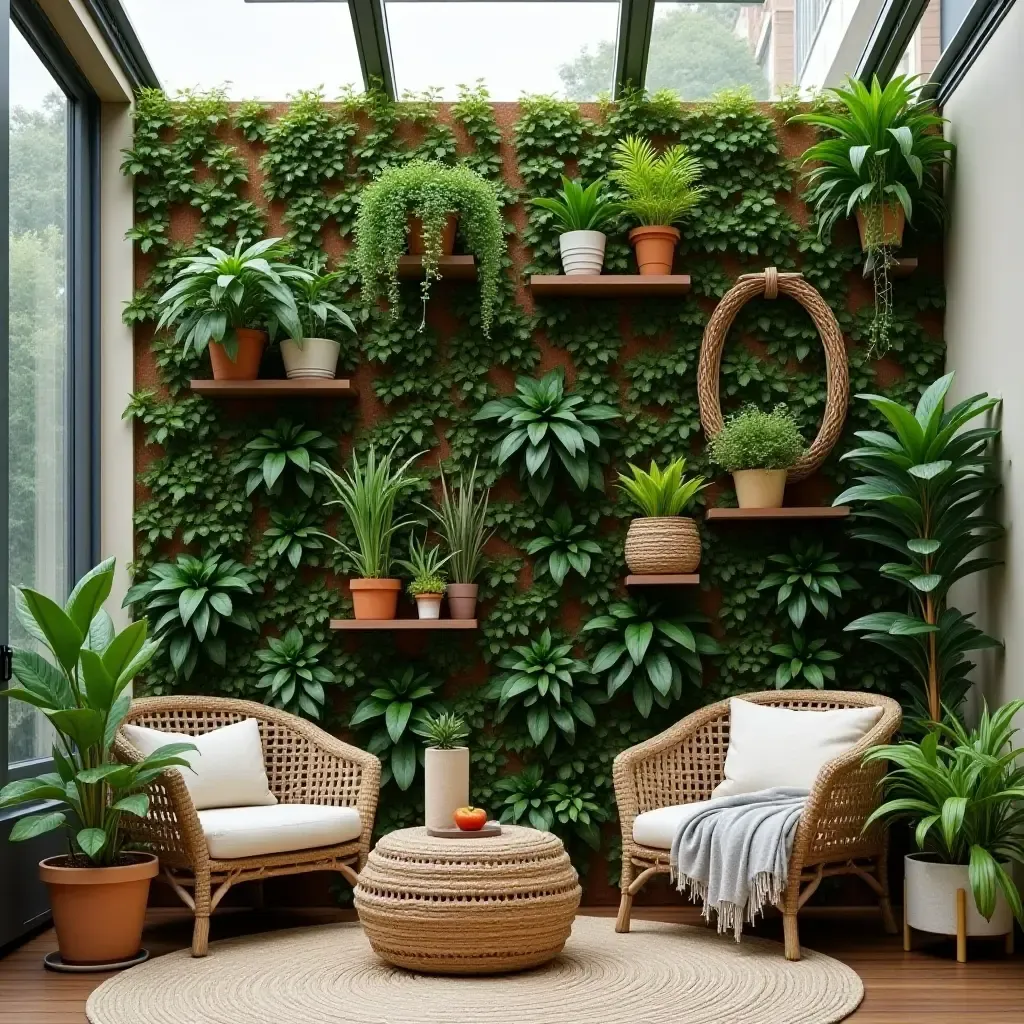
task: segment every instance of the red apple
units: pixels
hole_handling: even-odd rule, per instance
[[[487,821],[487,813],[485,809],[469,806],[457,808],[454,814],[454,822],[459,829],[465,831],[478,831],[484,827]]]

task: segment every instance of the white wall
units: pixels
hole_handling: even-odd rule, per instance
[[[1013,464],[1024,465],[1024,214],[1020,169],[1024,160],[1024,114],[1015,98],[1024,94],[1024,4],[1012,8],[942,111],[949,120],[948,135],[959,146],[950,192],[951,216],[946,251],[946,317],[947,367],[957,373],[954,388],[957,399],[983,391],[1003,397],[1001,463],[1004,490],[998,508],[1006,527],[1005,566],[963,581],[951,596],[961,610],[976,610],[978,625],[1005,642],[1005,652],[980,658],[977,680],[990,705],[1024,697],[1024,532],[1015,526],[1018,511],[1024,520],[1024,472]]]

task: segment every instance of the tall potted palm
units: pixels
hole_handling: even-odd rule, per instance
[[[31,588],[15,588],[16,611],[25,629],[47,652],[17,648],[13,654],[14,685],[0,694],[38,708],[54,727],[53,772],[9,783],[0,793],[0,808],[46,801],[40,812],[19,819],[10,833],[11,842],[27,840],[59,828],[67,831],[68,853],[42,860],[39,874],[47,885],[62,962],[72,965],[125,964],[138,955],[150,881],[159,868],[155,855],[126,848],[121,825],[124,815],[144,817],[150,806],[144,787],[169,767],[189,767],[180,754],[195,749],[191,743],[167,743],[135,765],[121,765],[111,755],[115,735],[131,704],[130,684],[152,659],[159,645],[147,638],[147,621],[134,622],[117,633],[102,606],[111,593],[115,561],[109,558],[82,577],[63,606]]]

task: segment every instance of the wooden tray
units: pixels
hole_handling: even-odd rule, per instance
[[[427,827],[428,836],[450,839],[472,839],[498,836],[503,833],[499,821],[490,820],[481,829],[473,831],[459,829],[458,827],[436,828]]]

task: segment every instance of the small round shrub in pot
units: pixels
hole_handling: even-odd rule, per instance
[[[559,244],[564,273],[568,276],[601,274],[603,266],[607,237],[601,229],[614,220],[620,211],[618,205],[601,194],[606,184],[601,178],[586,186],[563,175],[559,198],[536,198],[531,200],[532,204],[552,213],[557,227],[561,229]]]
[[[424,764],[424,821],[428,828],[453,828],[455,811],[469,804],[470,768],[470,750],[464,743],[470,732],[461,716],[449,712],[441,712],[436,715],[428,713],[412,730],[426,740]]]
[[[795,421],[785,406],[779,404],[770,413],[750,405],[727,419],[721,431],[708,442],[710,458],[723,469],[732,474],[739,508],[777,508],[782,506],[788,469],[794,465],[803,453],[805,445]]]
[[[630,476],[620,475],[618,486],[641,516],[631,521],[625,544],[625,554],[627,565],[632,573],[643,575],[686,574],[695,572],[700,563],[701,547],[699,531],[693,519],[682,515],[706,484],[703,477],[684,477],[686,460],[680,457],[662,471],[653,460],[649,472],[629,464]]]
[[[442,557],[440,548],[436,546],[428,547],[425,540],[418,542],[414,537],[410,537],[409,546],[409,558],[398,562],[413,576],[407,590],[416,600],[419,619],[439,619],[441,602],[447,587],[447,579],[442,567],[451,560],[452,554]]]
[[[310,277],[296,277],[290,281],[298,312],[301,331],[299,336],[281,340],[281,353],[287,377],[291,379],[334,379],[341,348],[340,342],[332,336],[336,331],[335,324],[353,333],[356,329],[350,317],[327,297],[343,275],[338,271],[322,274],[310,267]]]

